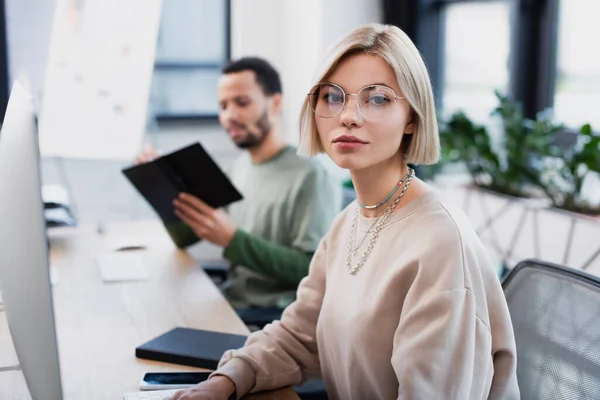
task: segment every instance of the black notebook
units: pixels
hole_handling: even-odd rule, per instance
[[[183,224],[175,214],[173,201],[182,192],[186,192],[196,196],[212,207],[219,208],[242,199],[242,196],[200,144],[196,143],[161,157],[150,162],[127,168],[122,171],[140,193],[154,209],[165,224],[174,241],[181,247],[192,243],[184,243],[174,236],[184,236],[177,224]]]
[[[178,327],[136,348],[135,352],[136,357],[146,359],[177,364],[209,369],[213,370],[217,369],[218,363],[225,351],[242,347],[248,337],[242,335],[238,335],[209,331]]]

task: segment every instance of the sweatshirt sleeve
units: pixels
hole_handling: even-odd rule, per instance
[[[429,245],[420,247],[416,255],[419,265],[403,302],[401,315],[394,335],[391,363],[398,380],[398,399],[481,399],[508,400],[519,399],[519,392],[516,380],[516,355],[514,349],[514,336],[502,289],[493,266],[474,233],[460,231],[454,220],[438,218],[435,222],[436,228],[428,238],[435,244],[435,251]],[[424,223],[434,223],[425,219]]]
[[[320,368],[317,345],[316,328],[325,290],[326,244],[323,238],[312,260],[308,276],[301,281],[297,294],[297,300],[285,309],[281,319],[250,335],[243,348],[226,352],[220,362],[215,375],[225,375],[235,383],[237,399],[248,393],[275,389],[299,383],[313,377],[320,376]]]
[[[402,316],[394,337],[392,364],[397,376],[399,384],[398,399],[444,398],[451,399],[487,399],[490,387],[485,387],[486,383],[491,381],[494,374],[493,359],[489,356],[492,352],[491,334],[487,325],[477,317],[474,294],[466,288],[443,291],[432,296],[417,305]]]

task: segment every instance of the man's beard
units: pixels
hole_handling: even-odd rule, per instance
[[[244,127],[246,130],[246,136],[239,142],[235,142],[238,148],[244,149],[248,149],[256,147],[260,145],[266,138],[272,127],[268,117],[267,111],[265,111],[257,121],[255,125],[257,132],[253,132],[245,126]]]

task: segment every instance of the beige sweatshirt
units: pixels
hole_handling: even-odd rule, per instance
[[[216,374],[229,376],[236,384],[238,398],[247,393],[297,384],[312,377],[323,377],[330,399],[518,399],[519,393],[516,376],[516,349],[509,312],[496,272],[481,243],[464,214],[435,191],[421,196],[397,210],[383,228],[368,261],[353,277],[346,268],[348,243],[355,204],[351,205],[339,215],[316,252],[308,275],[300,284],[296,301],[285,310],[282,319],[251,335],[243,348],[225,353]],[[358,216],[356,242],[360,242],[375,220]],[[371,236],[367,236],[353,261],[354,266],[367,247]]]

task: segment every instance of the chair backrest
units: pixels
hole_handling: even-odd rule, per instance
[[[522,398],[530,400],[543,399],[600,399],[600,279],[580,271],[535,260],[526,260],[517,265],[507,276],[503,282],[503,286],[510,311],[515,333],[517,349],[517,375]]]

